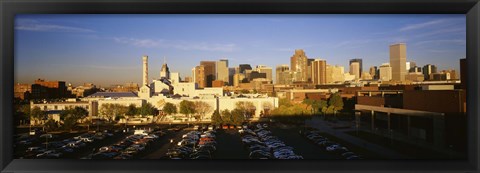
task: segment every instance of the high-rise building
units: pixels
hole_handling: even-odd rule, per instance
[[[301,74],[299,79],[296,79],[296,81],[301,81],[305,82],[308,81],[308,59],[306,55],[305,54],[304,50],[300,49],[296,49],[294,54],[291,58],[291,71],[299,72]]]
[[[386,63],[382,64],[379,68],[379,79],[382,81],[388,81],[392,80],[392,68],[389,63]]]
[[[193,75],[193,80],[198,86],[198,88],[205,88],[206,86],[205,72],[204,72],[205,70],[203,65],[199,65],[201,66],[196,66],[196,67],[192,69]]]
[[[234,76],[237,72],[238,67],[230,67],[229,69],[228,67],[228,72],[229,80],[228,85],[233,86],[233,78]]]
[[[330,83],[343,83],[345,81],[344,68],[345,67],[336,65],[334,66],[330,66],[331,70],[331,81],[328,82]]]
[[[378,72],[377,66],[372,66],[371,68],[370,66],[369,72],[370,76],[374,79],[378,79],[377,70]]]
[[[332,80],[333,82],[333,77],[332,75],[333,69],[331,65],[327,64],[326,67],[326,81],[327,85],[329,83],[333,83]]]
[[[216,81],[216,62],[214,61],[200,61],[200,65],[203,65],[204,67],[205,85],[205,87],[212,87],[212,83],[215,79]]]
[[[272,69],[273,68],[262,65],[258,65],[256,68],[256,70],[260,73],[265,73],[266,75],[266,79],[270,81],[271,83],[272,81]]]
[[[430,74],[435,73],[437,73],[437,67],[434,65],[428,64],[424,66],[422,70],[424,75],[425,80],[433,80],[430,78]]]
[[[355,79],[360,79],[361,75],[360,67],[360,63],[358,62],[351,62],[350,65],[350,74],[355,76]]]
[[[275,83],[278,84],[285,84],[285,75],[283,75],[283,72],[288,71],[289,71],[289,66],[285,64],[281,65],[278,65],[276,68],[276,79]]]
[[[407,74],[412,68],[416,67],[416,63],[412,61],[408,61],[410,62],[406,62],[406,68]]]
[[[239,72],[237,73],[241,73],[245,74],[245,70],[252,70],[252,68],[250,64],[240,64],[239,67]]]
[[[327,80],[326,69],[326,60],[319,59],[315,59],[312,63],[311,65],[312,71],[311,69],[312,75],[311,77],[313,84],[320,85],[326,84]]]
[[[422,73],[422,67],[420,67],[414,66],[416,67],[411,67],[409,71],[411,73]]]
[[[228,64],[228,60],[226,59],[222,59],[218,61],[217,60],[216,69],[216,79],[219,80],[223,80],[221,81],[225,82],[229,83],[229,77]]]
[[[236,73],[235,75],[234,73],[233,82],[233,86],[238,87],[241,82],[242,84],[243,79],[244,81],[245,75],[241,73]]]
[[[363,70],[363,64],[362,59],[358,58],[354,59],[352,59],[349,61],[349,65],[350,67],[352,63],[357,62],[358,62],[359,66],[359,73],[358,71],[359,75],[358,78],[360,78],[362,74]],[[352,72],[350,69],[350,74],[352,74]]]
[[[405,75],[407,74],[406,67],[406,44],[404,43],[400,43],[396,44],[390,45],[390,65],[392,69],[392,80],[399,81],[405,81]]]
[[[316,59],[307,59],[307,70],[308,68],[307,72],[307,76],[308,76],[307,80],[308,82],[312,82],[312,62]]]

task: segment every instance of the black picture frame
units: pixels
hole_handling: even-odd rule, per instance
[[[387,172],[479,172],[479,136],[478,132],[479,122],[478,115],[479,84],[480,12],[480,4],[478,0],[333,0],[262,0],[258,1],[250,0],[245,1],[223,0],[150,0],[86,0],[0,0],[1,24],[0,51],[1,55],[0,80],[0,170],[5,173],[18,172],[165,172],[300,172],[370,172],[374,171]],[[443,14],[447,13],[466,14],[467,24],[467,45],[468,89],[467,102],[468,126],[468,160],[445,160],[439,161],[417,160],[366,160],[356,161],[334,160],[323,161],[317,160],[254,160],[212,160],[202,161],[184,160],[180,161],[170,160],[131,160],[123,161],[101,160],[43,160],[13,159],[13,133],[12,112],[14,77],[14,20],[15,14],[36,14],[153,14],[202,14],[206,13],[219,14],[364,14]]]

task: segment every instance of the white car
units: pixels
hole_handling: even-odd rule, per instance
[[[343,149],[347,150],[347,148],[345,147],[343,147],[337,144],[336,144],[334,145],[333,145],[326,147],[326,150],[329,151],[333,151],[341,149]]]

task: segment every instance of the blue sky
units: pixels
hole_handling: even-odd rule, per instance
[[[227,57],[230,66],[247,63],[253,66],[266,65],[272,67],[282,64],[290,64],[289,60],[295,49],[304,49],[308,57],[326,59],[328,64],[345,66],[347,73],[349,59],[362,57],[364,72],[371,66],[377,66],[389,61],[389,44],[400,42],[407,43],[407,61],[415,61],[417,65],[434,64],[440,69],[459,69],[459,59],[466,57],[466,23],[464,14],[432,15],[251,15],[86,15],[36,15],[17,15],[15,22],[15,81],[23,83],[32,83],[35,78],[44,78],[48,80],[61,80],[77,85],[87,81],[103,86],[133,82],[141,83],[142,55],[149,55],[149,79],[158,78],[161,65],[165,56],[171,71],[179,72],[182,77],[192,75],[190,70],[202,60],[217,60]]]

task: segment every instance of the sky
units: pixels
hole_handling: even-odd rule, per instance
[[[363,70],[389,62],[389,45],[402,42],[407,44],[407,61],[414,61],[419,66],[434,64],[439,70],[452,69],[459,70],[459,59],[466,57],[466,17],[462,14],[408,15],[404,14],[392,15],[373,14],[355,15],[314,14],[310,15],[275,14],[263,15],[187,14],[130,14],[101,15],[93,14],[33,14],[29,15],[17,15],[15,21],[15,82],[20,83],[33,83],[36,78],[65,81],[76,86],[88,82],[105,87],[115,84],[123,84],[127,82],[135,82],[141,84],[142,66],[142,55],[149,55],[149,80],[159,78],[161,66],[165,60],[172,72],[179,72],[181,77],[192,76],[191,69],[204,60],[228,59],[230,68],[239,64],[264,65],[272,67],[274,75],[276,65],[289,64],[295,49],[304,49],[308,58],[326,59],[327,64],[344,66],[347,73],[349,59],[358,58],[363,59]]]

